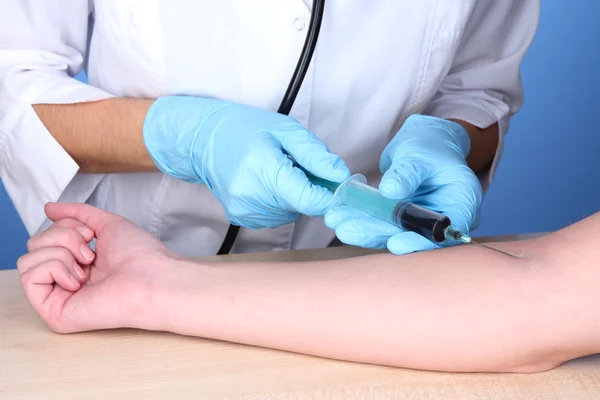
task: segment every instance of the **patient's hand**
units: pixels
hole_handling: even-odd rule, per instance
[[[161,274],[167,270],[176,257],[158,240],[149,233],[125,219],[84,204],[63,204],[51,203],[46,206],[46,214],[55,223],[46,231],[30,239],[28,246],[29,252],[18,260],[18,269],[22,274],[21,279],[27,298],[37,312],[54,331],[64,333],[122,327],[148,327],[153,317],[147,314],[152,308],[152,297],[157,283],[162,281]],[[96,255],[86,244],[96,237]]]

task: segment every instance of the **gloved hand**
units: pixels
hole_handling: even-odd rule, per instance
[[[311,184],[303,172],[295,167],[283,151],[287,151],[300,165],[313,174],[332,181],[342,181],[350,175],[349,170],[340,158],[329,151],[325,144],[291,117],[260,109],[218,100],[183,96],[171,96],[158,99],[150,108],[144,123],[143,134],[146,146],[157,167],[165,173],[188,182],[206,184],[223,206],[230,223],[249,228],[274,228],[293,222],[302,214],[312,216],[323,215],[331,202],[332,194],[328,190]]]
[[[479,181],[474,172],[467,166],[466,158],[470,150],[470,139],[465,129],[458,123],[428,116],[414,115],[409,118],[384,151],[380,160],[380,170],[384,174],[379,186],[379,191],[383,196],[393,199],[405,199],[448,216],[454,226],[467,235],[478,223],[479,209],[483,199],[483,192]],[[402,254],[433,249],[439,246],[420,235],[368,216],[362,212],[346,207],[335,207],[327,212],[325,219],[327,226],[335,230],[338,238],[344,243],[368,248],[388,248],[393,254]],[[444,242],[443,246],[451,244]]]

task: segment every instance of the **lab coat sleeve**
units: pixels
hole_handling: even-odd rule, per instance
[[[83,102],[111,97],[108,93],[78,81],[72,77],[82,70],[88,41],[88,21],[92,1],[70,0],[3,0],[0,15],[0,177],[29,234],[35,234],[47,221],[43,211],[44,204],[50,201],[86,201],[101,179],[103,175],[76,175],[79,167],[48,131],[33,110],[32,104],[50,103],[54,104]]]
[[[478,1],[467,24],[451,69],[434,98],[425,111],[425,114],[442,118],[463,120],[481,128],[486,128],[498,122],[500,129],[500,141],[496,155],[491,168],[479,176],[485,192],[487,191],[498,165],[504,145],[504,138],[509,126],[509,119],[521,108],[524,98],[520,72],[521,63],[536,33],[539,21],[540,7],[540,0],[503,0],[501,1]]]

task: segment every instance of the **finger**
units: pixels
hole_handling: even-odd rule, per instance
[[[394,160],[390,168],[385,173],[379,185],[380,193],[384,196],[391,199],[408,199],[416,192],[421,184],[428,178],[429,172],[429,168],[420,161],[412,158],[407,158],[400,160]]]
[[[336,230],[336,237],[345,244],[367,248],[381,249],[386,248],[388,240],[393,236],[401,232],[402,229],[388,223],[368,217],[351,220],[341,223]]]
[[[384,248],[387,246],[390,251],[395,254],[404,254],[412,252],[433,249],[438,247],[437,245],[425,238],[413,232],[408,232],[401,228],[388,224],[383,225],[382,221],[371,219],[364,212],[348,207],[333,207],[325,216],[325,224],[332,229],[336,230],[336,235],[343,243],[362,247],[379,248]]]
[[[85,265],[89,264],[94,260],[95,254],[89,247],[84,238],[77,232],[73,229],[56,227],[33,237],[27,242],[28,251],[33,252],[39,249],[49,247],[62,247],[68,250],[75,258],[79,263]]]
[[[324,217],[324,221],[327,227],[333,230],[337,230],[340,225],[345,222],[358,219],[368,218],[367,214],[359,210],[350,207],[344,206],[336,206],[328,210]]]
[[[70,251],[62,247],[45,247],[30,253],[25,254],[17,260],[17,269],[22,274],[26,272],[32,268],[49,260],[56,260],[60,261],[65,265],[69,266],[70,272],[76,276],[80,282],[84,282],[87,276],[83,269],[79,265]]]
[[[322,187],[312,184],[301,170],[294,167],[292,161],[288,159],[282,153],[276,175],[276,187],[277,193],[283,201],[287,203],[290,207],[300,213],[310,216],[317,216],[324,215],[333,200],[333,194],[328,190]]]
[[[311,173],[319,177],[336,182],[341,182],[350,177],[350,170],[341,158],[330,151],[324,143],[308,130],[295,128],[278,132],[277,137],[283,147],[300,165]]]
[[[470,172],[460,175],[445,176],[441,178],[435,177],[437,189],[429,194],[418,197],[415,201],[419,204],[448,216],[455,227],[467,234],[477,225],[480,208],[483,198],[483,193],[478,178],[469,170]]]
[[[37,311],[53,291],[55,283],[65,290],[71,292],[77,291],[82,286],[77,277],[71,273],[67,265],[58,260],[48,260],[30,269],[21,275],[21,282],[27,298]]]
[[[70,218],[66,218],[58,220],[48,229],[52,229],[52,227],[69,228],[74,229],[83,237],[86,242],[90,242],[94,237],[94,232],[89,228],[82,223],[74,219]]]
[[[414,232],[406,231],[407,232],[402,232],[395,235],[390,238],[387,243],[387,247],[394,255],[402,255],[417,252],[436,249],[436,248],[440,247],[433,242]]]
[[[82,223],[99,235],[102,230],[107,223],[122,220],[123,218],[119,216],[94,207],[90,205],[81,203],[47,203],[45,207],[45,212],[50,220],[55,221],[66,218],[72,218]]]

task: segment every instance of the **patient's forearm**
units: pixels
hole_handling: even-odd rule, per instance
[[[553,247],[557,237],[553,237],[510,244],[495,244],[523,254],[522,259],[512,259],[472,245],[400,257],[381,255],[336,261],[308,263],[236,264],[180,268],[179,282],[187,282],[186,289],[176,295],[168,291],[157,295],[164,315],[169,315],[161,328],[183,334],[213,338],[341,359],[422,369],[457,371],[533,371],[550,368],[568,359],[595,352],[598,348],[598,296],[591,280],[599,277],[582,272],[585,266],[576,265],[574,252],[554,252]]]

